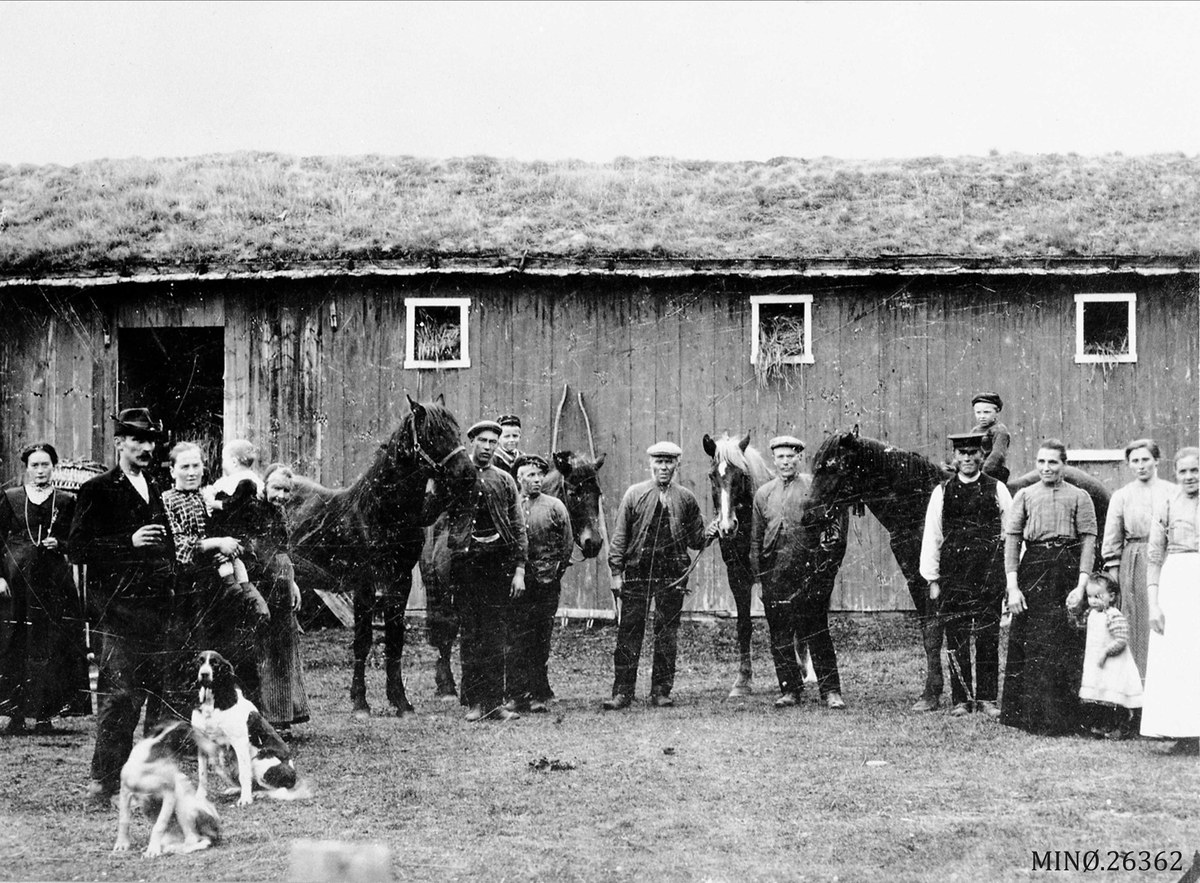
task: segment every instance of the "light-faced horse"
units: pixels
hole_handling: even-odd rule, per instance
[[[752,693],[751,643],[752,639],[751,594],[755,578],[750,566],[749,557],[753,502],[756,491],[775,475],[764,458],[749,442],[749,434],[734,438],[727,434],[715,440],[706,434],[703,438],[703,449],[711,459],[709,474],[714,507],[717,513],[718,537],[737,616],[737,633],[740,661],[738,675],[729,695],[734,698]]]
[[[553,468],[544,481],[542,492],[561,500],[567,508],[576,545],[585,560],[599,556],[603,546],[602,494],[598,480],[598,472],[606,459],[603,453],[594,460],[570,451],[560,451],[552,453]],[[459,628],[449,581],[449,560],[444,519],[439,519],[427,533],[421,560],[421,574],[427,597],[429,642],[439,651],[435,666],[435,691],[440,698],[451,699],[457,696],[457,688],[451,665],[451,651]]]
[[[453,414],[440,403],[420,404],[409,398],[411,411],[381,446],[368,470],[347,489],[330,489],[298,476],[294,484],[298,501],[290,537],[293,558],[299,578],[315,578],[340,590],[352,592],[354,609],[353,672],[350,693],[355,717],[369,716],[364,670],[372,642],[372,625],[377,593],[382,597],[387,698],[399,716],[412,709],[404,687],[401,664],[404,641],[404,615],[412,585],[412,569],[420,557],[427,525],[461,488],[474,481],[475,471],[461,442],[459,425]],[[436,492],[430,494],[431,478]]]
[[[928,585],[918,571],[926,508],[933,489],[953,473],[916,452],[904,450],[861,435],[856,428],[829,436],[814,454],[810,505],[804,520],[817,525],[840,515],[849,507],[867,507],[889,533],[891,549],[905,578],[920,623],[927,660],[927,674],[923,693],[915,708],[936,708],[944,685],[940,656],[943,635],[934,605],[928,599]],[[1080,470],[1066,466],[1064,479],[1090,493],[1102,525],[1109,492],[1098,481]],[[1008,485],[1014,491],[1037,480],[1036,473],[1029,473]]]

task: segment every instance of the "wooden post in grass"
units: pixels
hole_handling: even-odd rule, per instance
[[[390,851],[386,844],[336,841],[295,840],[291,843],[289,883],[392,883]]]

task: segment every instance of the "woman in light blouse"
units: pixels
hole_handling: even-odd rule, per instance
[[[1181,448],[1175,458],[1176,492],[1155,512],[1149,539],[1147,586],[1149,621],[1153,630],[1149,642],[1141,732],[1145,736],[1179,739],[1178,750],[1185,753],[1196,752],[1196,738],[1200,736],[1200,693],[1196,688],[1196,674],[1200,667],[1200,527],[1197,522],[1200,499],[1200,450],[1194,447]]]
[[[1036,457],[1040,483],[1021,489],[1014,498],[1006,527],[1005,565],[1009,608],[1012,615],[1000,722],[1038,734],[1065,735],[1080,731],[1079,691],[1085,635],[1070,623],[1065,607],[1069,595],[1083,596],[1094,559],[1097,530],[1096,510],[1088,493],[1064,482],[1062,473],[1067,461],[1065,444],[1055,438],[1043,442]]]
[[[1128,623],[1130,648],[1144,684],[1150,627],[1146,583],[1148,558],[1147,547],[1153,514],[1177,489],[1173,483],[1158,477],[1157,470],[1160,454],[1159,446],[1151,439],[1137,439],[1125,447],[1125,459],[1135,479],[1117,490],[1111,498],[1103,534],[1102,555],[1105,570],[1118,581],[1120,589],[1120,608]]]

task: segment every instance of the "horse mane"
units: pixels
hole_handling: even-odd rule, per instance
[[[725,433],[721,438],[715,440],[715,453],[713,459],[718,464],[723,462],[749,475],[755,490],[774,477],[774,473],[761,453],[750,444],[743,450],[740,445],[740,439]]]
[[[923,489],[948,478],[951,474],[943,467],[917,451],[901,448],[872,438],[860,435],[856,437],[856,442],[865,454],[864,459],[870,468],[893,473],[907,483],[918,485]]]

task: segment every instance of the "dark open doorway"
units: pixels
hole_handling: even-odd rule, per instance
[[[220,475],[220,452],[223,430],[224,379],[224,329],[220,327],[122,328],[119,333],[118,400],[120,408],[148,407],[154,419],[162,421],[169,437],[157,452],[156,460],[164,465],[171,446],[180,441],[191,441],[200,445],[208,471],[204,482],[210,482]],[[164,489],[172,485],[164,466],[156,475]]]

